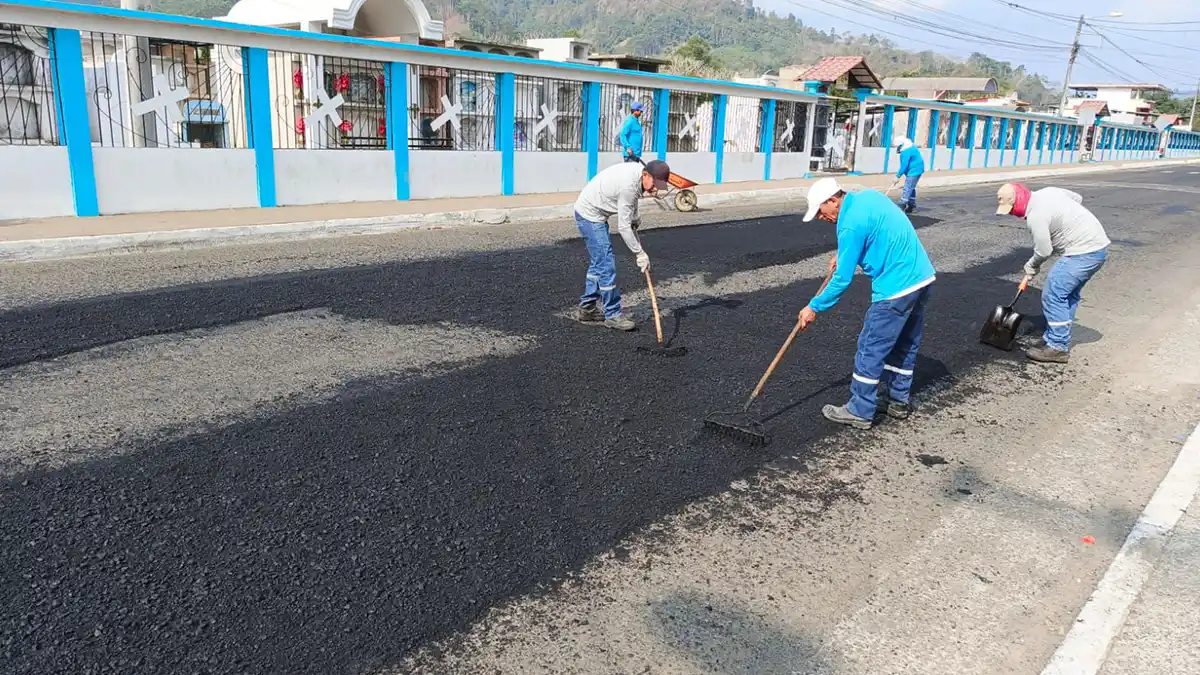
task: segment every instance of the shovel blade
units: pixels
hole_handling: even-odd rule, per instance
[[[1024,316],[1007,307],[997,306],[985,322],[981,330],[980,337],[981,342],[1005,351],[1013,351],[1018,328]]]

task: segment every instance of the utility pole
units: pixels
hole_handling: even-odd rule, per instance
[[[1194,93],[1191,114],[1189,121],[1189,129],[1196,130],[1196,120],[1197,98],[1200,98],[1200,81],[1198,81],[1196,90]]]
[[[1080,41],[1083,27],[1085,23],[1085,16],[1081,14],[1078,21],[1075,35],[1070,54],[1066,73],[1063,84],[1060,98],[1058,114],[1065,117],[1065,109],[1067,101],[1068,87],[1072,72],[1080,47]]]

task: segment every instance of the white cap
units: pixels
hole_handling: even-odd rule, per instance
[[[807,211],[803,219],[804,222],[811,222],[815,217],[821,204],[834,196],[843,190],[835,179],[831,177],[826,177],[817,181],[808,189],[807,196]]]

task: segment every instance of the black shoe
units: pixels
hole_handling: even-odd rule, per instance
[[[915,210],[915,205],[910,203],[911,204],[906,204],[904,208],[904,212],[907,214],[912,214]]]
[[[886,409],[886,414],[893,419],[901,420],[905,420],[909,418],[913,409],[910,404],[889,400]]]
[[[1067,364],[1070,356],[1067,352],[1061,351],[1048,346],[1027,349],[1025,353],[1028,358],[1036,362],[1054,364]]]
[[[577,309],[576,318],[579,322],[591,324],[600,323],[604,323],[604,312],[597,302],[592,302],[579,306]]]

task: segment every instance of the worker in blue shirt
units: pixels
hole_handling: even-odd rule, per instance
[[[626,119],[618,135],[618,140],[622,149],[623,158],[625,162],[640,162],[643,148],[643,130],[641,120],[644,110],[643,104],[635,100],[630,106],[630,114]]]
[[[935,270],[910,221],[887,196],[871,190],[847,195],[833,178],[823,178],[809,188],[805,223],[818,216],[821,220],[837,224],[837,255],[831,262],[832,276],[827,285],[799,314],[800,328],[804,330],[815,321],[818,313],[831,309],[849,286],[858,266],[872,279],[872,303],[867,311],[856,354],[849,402],[843,406],[824,405],[823,414],[829,420],[861,429],[871,429],[877,406],[877,389],[885,372],[889,374],[887,415],[904,420],[911,412],[910,394],[917,357],[923,334],[925,310],[935,276]]]
[[[917,185],[925,170],[925,165],[921,153],[912,140],[905,137],[899,137],[894,141],[899,154],[900,166],[896,178],[898,182],[902,178],[904,182],[901,199],[899,203],[906,213],[911,213],[915,210],[916,204]]]

